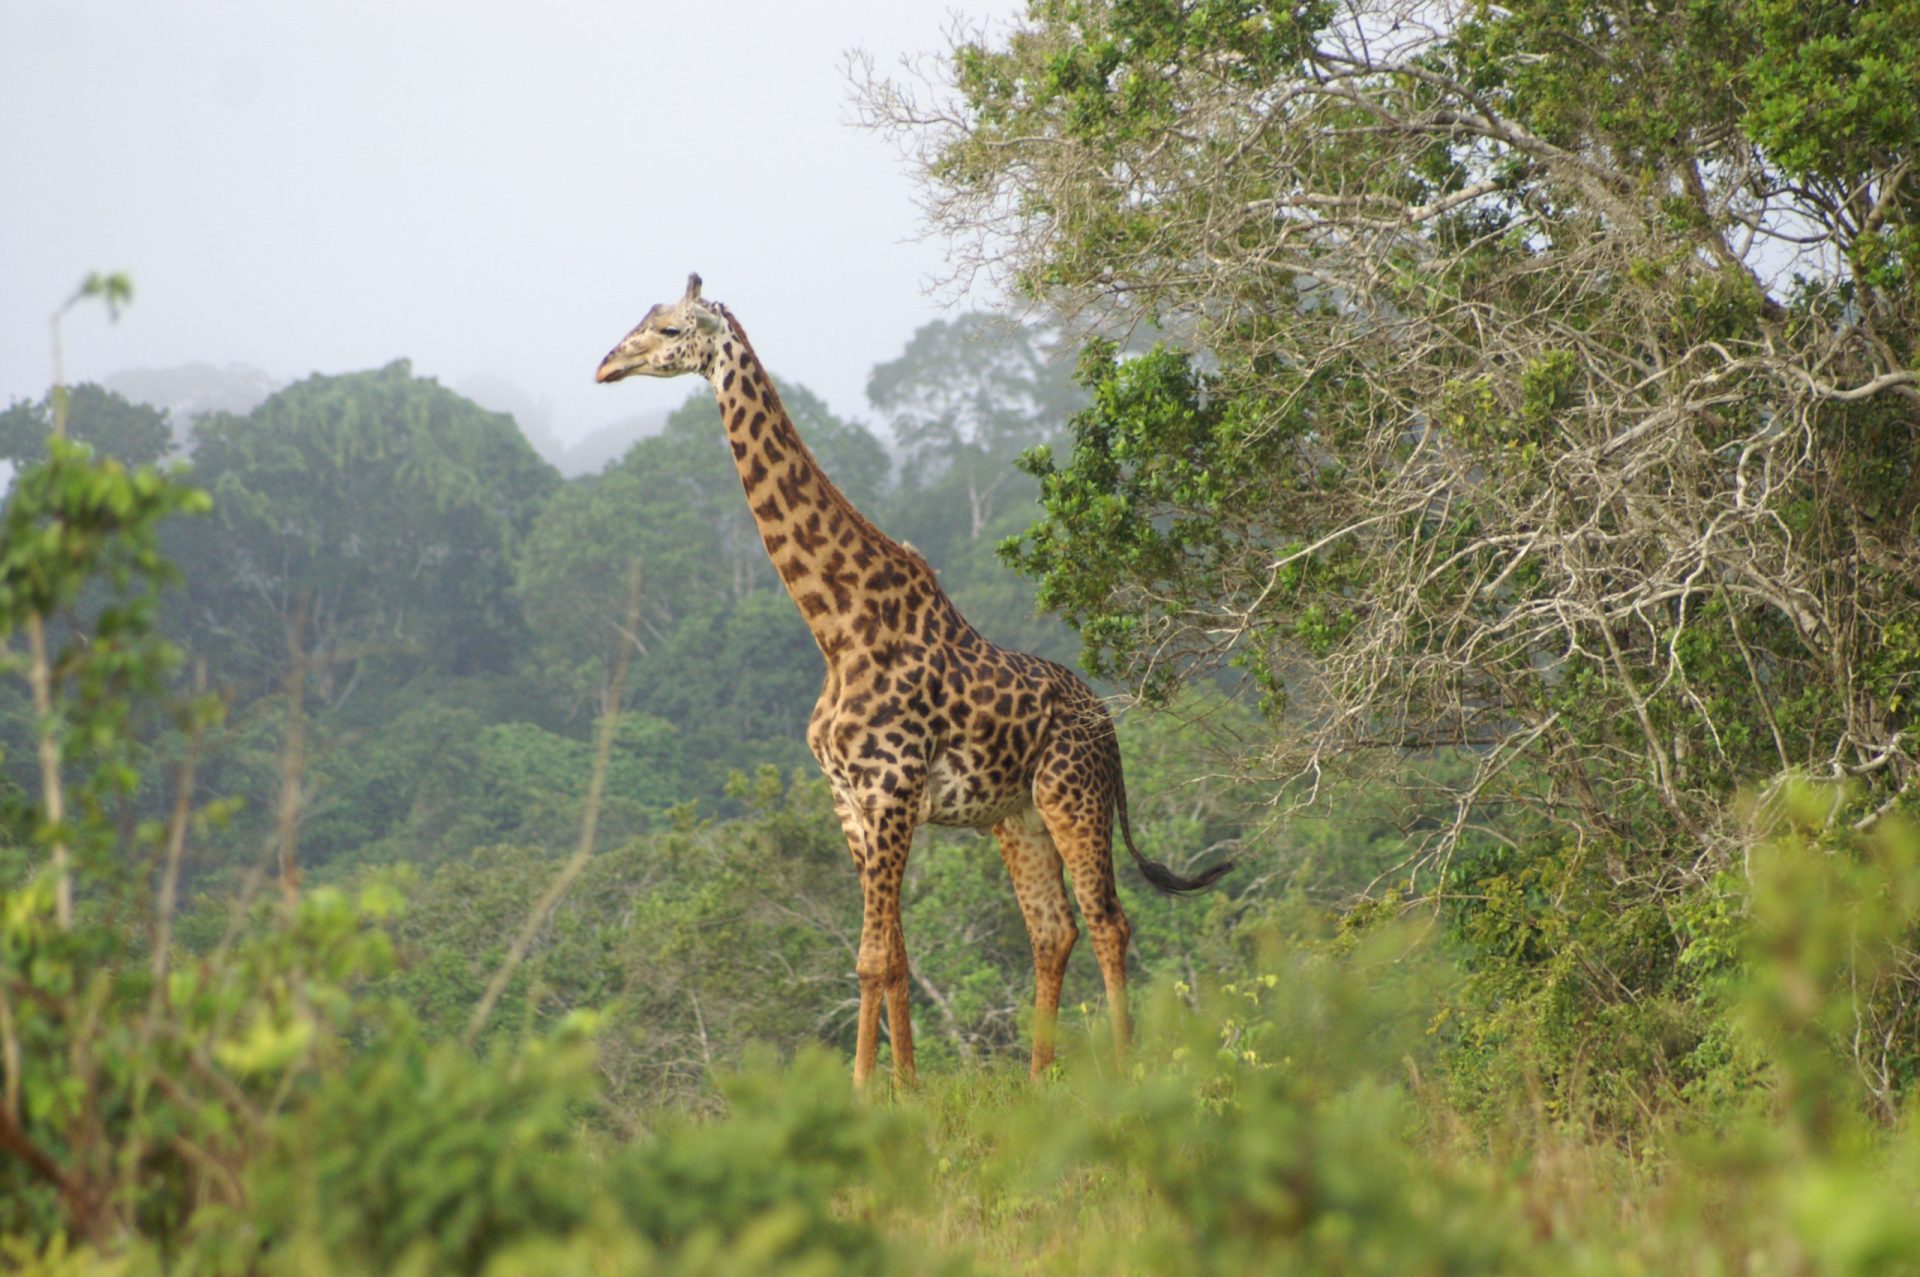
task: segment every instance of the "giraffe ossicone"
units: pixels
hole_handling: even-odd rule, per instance
[[[832,483],[801,439],[737,319],[719,303],[702,300],[700,276],[691,273],[680,301],[655,305],[598,365],[596,381],[700,374],[712,385],[743,490],[763,545],[824,656],[827,674],[809,723],[807,742],[831,785],[835,808],[862,884],[863,918],[856,967],[861,993],[854,1066],[855,1085],[865,1085],[876,1064],[880,1007],[886,1006],[896,1079],[914,1075],[908,969],[899,894],[914,831],[928,823],[994,831],[1031,939],[1037,986],[1031,1067],[1036,1076],[1050,1064],[1062,979],[1077,932],[1062,871],[1067,871],[1106,986],[1116,1052],[1127,1043],[1126,952],[1131,932],[1116,891],[1111,849],[1114,820],[1149,884],[1166,893],[1186,893],[1207,887],[1231,867],[1225,861],[1189,879],[1143,857],[1131,837],[1118,741],[1106,706],[1078,675],[1060,664],[989,643],[961,616],[918,551],[881,533]]]

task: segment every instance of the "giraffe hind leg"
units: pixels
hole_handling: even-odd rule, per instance
[[[1031,808],[993,826],[1031,941],[1036,986],[1031,1065],[1032,1076],[1039,1077],[1052,1061],[1061,988],[1068,959],[1078,935],[1062,876],[1062,860],[1048,831]]]
[[[1036,785],[1036,807],[1072,879],[1075,897],[1088,928],[1093,949],[1105,985],[1117,1060],[1124,1058],[1130,1036],[1126,964],[1131,929],[1118,897],[1112,858],[1112,812],[1110,791],[1084,783],[1087,774],[1077,767],[1050,772],[1043,768],[1041,783]],[[1073,784],[1062,777],[1076,777],[1083,783]]]
[[[913,1083],[916,1075],[910,1006],[910,972],[903,931],[896,899],[896,904],[891,946],[892,954],[886,989],[889,1040],[891,1048],[893,1073],[896,1081],[905,1084]]]

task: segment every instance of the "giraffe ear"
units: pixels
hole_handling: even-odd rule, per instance
[[[690,302],[699,300],[701,291],[702,283],[701,277],[696,273],[690,273],[687,281],[686,292],[683,298],[683,302]]]

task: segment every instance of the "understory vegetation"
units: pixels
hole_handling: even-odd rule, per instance
[[[0,456],[13,465],[0,546],[0,1269],[36,1273],[1882,1273],[1920,1270],[1920,827],[1914,824],[1920,667],[1919,5],[1727,0],[1592,6],[1038,0],[1011,30],[961,41],[925,82],[866,78],[861,106],[919,162],[935,227],[1034,311],[932,323],[872,373],[868,395],[895,448],[787,380],[782,397],[827,472],[881,527],[923,551],[962,610],[994,640],[1082,665],[1117,702],[1135,833],[1181,873],[1231,856],[1238,868],[1208,895],[1169,901],[1120,873],[1134,940],[1136,1047],[1114,1062],[1091,955],[1074,954],[1053,1073],[1024,1076],[1032,959],[995,847],[970,833],[923,833],[905,887],[921,1085],[851,1093],[859,885],[802,736],[821,661],[758,544],[705,389],[600,475],[563,481],[514,426],[398,364],[291,385],[250,412],[182,423],[88,385],[0,412]],[[124,279],[92,277],[68,305],[128,301]]]

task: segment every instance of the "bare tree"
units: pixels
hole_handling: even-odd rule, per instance
[[[1738,786],[1796,774],[1864,781],[1834,817],[1868,825],[1911,789],[1917,761],[1910,705],[1920,670],[1916,335],[1920,322],[1910,274],[1920,250],[1915,110],[1844,119],[1790,55],[1816,33],[1861,49],[1875,36],[1848,16],[1658,6],[1353,2],[1336,4],[1046,8],[1001,37],[959,31],[947,62],[887,76],[855,63],[859,106],[920,167],[928,225],[951,242],[957,280],[985,276],[1084,333],[1160,323],[1190,358],[1172,368],[1111,362],[1096,423],[1069,464],[1042,467],[1048,510],[1026,558],[1102,659],[1141,684],[1234,658],[1287,708],[1266,763],[1311,781],[1337,762],[1451,747],[1472,761],[1409,869],[1436,871],[1496,804],[1518,804],[1621,860],[1616,872],[1686,877],[1724,861],[1736,843],[1724,812]],[[1869,81],[1872,60],[1835,57],[1826,74]]]

